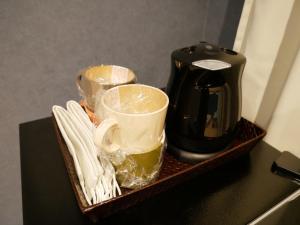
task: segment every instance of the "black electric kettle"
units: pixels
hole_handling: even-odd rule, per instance
[[[208,158],[226,147],[232,140],[236,134],[241,116],[241,78],[246,61],[244,56],[234,51],[216,46],[202,41],[199,45],[179,49],[174,51],[171,56],[171,73],[167,87],[167,93],[170,100],[166,122],[166,132],[168,143],[168,149],[184,161],[194,162]]]

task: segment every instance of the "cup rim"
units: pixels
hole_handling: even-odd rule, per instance
[[[134,116],[134,117],[138,116],[138,117],[142,116],[151,115],[159,113],[163,111],[168,107],[169,103],[169,99],[166,93],[160,89],[149,85],[139,84],[125,84],[127,85],[122,85],[114,87],[108,90],[102,95],[101,100],[101,104],[108,110],[118,114],[129,116]],[[120,112],[108,106],[104,101],[105,96],[106,96],[111,92],[116,89],[125,87],[128,86],[136,86],[149,88],[159,92],[165,97],[166,101],[164,105],[159,109],[152,112],[140,113],[130,113]]]
[[[119,85],[128,84],[132,82],[135,82],[137,78],[136,79],[136,75],[133,71],[133,70],[127,67],[111,64],[103,64],[99,65],[93,65],[89,66],[81,71],[80,72],[78,76],[78,77],[81,76],[88,80],[89,81],[100,85],[107,86],[112,86]],[[133,75],[132,78],[133,79],[128,79],[127,81],[121,82],[116,82],[104,83],[98,82],[86,76],[84,76],[85,72],[89,69],[94,67],[116,67],[124,69],[126,69]]]

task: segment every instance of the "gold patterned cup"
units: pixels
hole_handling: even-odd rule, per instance
[[[116,172],[119,184],[124,187],[133,188],[139,187],[145,185],[154,179],[158,175],[161,162],[161,157],[164,147],[164,129],[165,119],[169,102],[168,96],[160,89],[150,86],[139,84],[129,84],[115,87],[105,92],[101,99],[101,105],[98,105],[95,111],[96,116],[101,118],[101,122],[94,132],[94,142],[99,148],[110,154],[113,159],[113,163],[116,167]]]
[[[93,66],[86,69],[81,72],[78,76],[76,82],[80,95],[85,99],[86,104],[91,111],[94,111],[95,106],[96,102],[96,98],[101,98],[104,92],[109,89],[121,85],[128,84],[132,84],[136,82],[136,77],[132,70],[124,67],[113,65],[101,65],[99,66]]]
[[[156,146],[152,149],[146,152],[142,153],[133,154],[125,155],[125,158],[119,163],[113,163],[115,167],[116,171],[116,175],[118,182],[122,187],[131,188],[138,188],[143,186],[154,180],[159,174],[162,162],[163,155],[165,147],[165,135],[163,135],[161,142]]]

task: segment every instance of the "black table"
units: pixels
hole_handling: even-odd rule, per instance
[[[99,224],[176,224],[181,225],[204,224],[244,224],[251,221],[298,189],[297,185],[284,178],[271,173],[270,168],[273,162],[281,153],[262,141],[248,155],[221,167],[213,171],[182,184],[168,191],[158,195],[137,205],[103,220]],[[78,207],[56,139],[51,118],[47,118],[26,123],[20,125],[21,164],[24,224],[73,224],[92,224],[89,219],[82,215]],[[293,222],[298,221],[299,218],[292,218]]]

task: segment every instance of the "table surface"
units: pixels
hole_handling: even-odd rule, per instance
[[[114,224],[137,224],[141,225],[152,224],[176,224],[180,225],[191,224],[246,224],[254,219],[298,189],[297,185],[286,179],[273,174],[270,169],[273,161],[279,157],[281,153],[261,140],[248,155],[218,168],[213,171],[195,178],[126,210],[120,212],[98,222],[103,225]],[[20,125],[20,140],[23,210],[23,216],[24,224],[70,224],[74,225],[81,224],[93,224],[90,220],[81,213],[76,201],[56,138],[51,118],[45,118]],[[291,221],[299,224],[300,218],[288,217]]]

